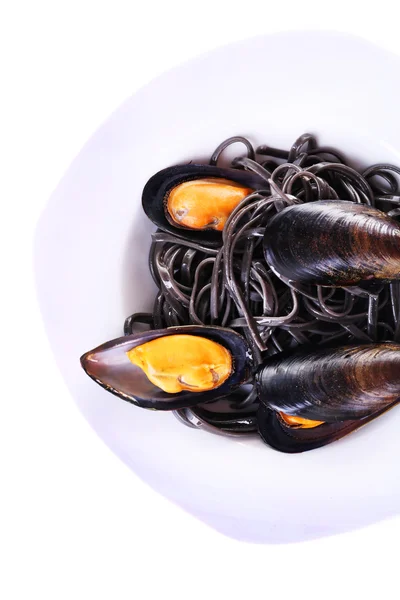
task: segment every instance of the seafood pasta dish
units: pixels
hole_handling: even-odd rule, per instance
[[[153,175],[145,185],[142,196],[143,211],[157,228],[152,235],[148,266],[157,289],[152,312],[131,314],[124,323],[124,334],[85,353],[81,358],[82,369],[98,384],[120,398],[142,408],[170,411],[186,426],[232,437],[259,436],[267,445],[282,452],[295,453],[315,449],[336,441],[380,416],[399,402],[400,388],[400,168],[390,164],[376,164],[362,170],[353,167],[341,150],[320,146],[314,134],[302,134],[287,151],[264,145],[254,148],[250,140],[239,136],[227,139],[213,152],[208,164],[185,164],[170,166]],[[243,151],[226,167],[219,166],[225,149],[232,144],[242,145]]]

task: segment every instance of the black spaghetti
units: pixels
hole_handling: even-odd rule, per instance
[[[231,144],[242,142],[247,150],[247,157],[233,159],[231,167],[253,172],[265,180],[265,189],[249,194],[231,213],[222,232],[222,246],[216,249],[188,240],[183,240],[159,230],[153,234],[149,260],[151,274],[159,290],[155,301],[152,315],[147,318],[155,329],[191,324],[228,327],[239,331],[247,340],[252,350],[255,368],[271,355],[306,344],[322,346],[332,343],[369,343],[383,341],[400,341],[400,285],[398,281],[377,285],[327,288],[317,285],[301,285],[277,275],[265,261],[262,244],[265,228],[272,216],[293,204],[338,199],[374,206],[396,218],[400,215],[399,167],[387,164],[377,164],[360,173],[350,166],[342,153],[330,147],[319,147],[313,135],[305,134],[298,138],[289,151],[263,146],[254,149],[249,140],[238,136],[227,139],[213,153],[209,163],[216,166],[222,153]],[[177,416],[192,426],[212,425],[212,419],[194,408],[177,411]],[[240,404],[234,403],[235,411],[254,402],[254,392]],[[125,326],[125,334],[133,331],[131,318]],[[226,426],[223,432],[233,435]]]
[[[187,426],[234,437],[258,432],[268,445],[285,452],[300,452],[320,447],[346,435],[396,405],[400,396],[400,224],[400,168],[389,164],[376,164],[362,171],[355,169],[342,153],[331,147],[319,146],[314,135],[304,134],[287,150],[266,146],[254,147],[248,139],[238,136],[225,140],[214,150],[208,165],[177,165],[156,173],[147,183],[143,192],[143,209],[157,227],[151,242],[148,267],[158,290],[151,313],[135,313],[125,320],[124,338],[119,338],[90,351],[81,358],[82,366],[95,381],[121,398],[145,408],[174,411],[175,416]],[[217,166],[224,151],[236,142],[244,145],[246,155],[235,158],[228,169]],[[183,366],[173,357],[181,355],[187,360]],[[204,361],[208,351],[214,358]]]

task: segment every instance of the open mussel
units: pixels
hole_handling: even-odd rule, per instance
[[[162,230],[180,238],[211,247],[219,247],[222,242],[221,232],[226,221],[232,211],[243,199],[254,191],[268,187],[267,181],[256,174],[244,170],[196,164],[174,166],[164,169],[151,177],[144,188],[142,198],[143,209],[150,220]]]
[[[193,406],[229,395],[249,379],[251,368],[251,354],[244,338],[230,329],[191,325],[157,330],[144,331],[112,340],[84,354],[81,358],[81,364],[87,374],[102,387],[123,399],[142,407],[163,410],[170,410]]]
[[[400,279],[400,224],[384,213],[370,206],[347,201],[333,200],[325,200],[291,206],[286,208],[272,218],[266,226],[264,240],[264,249],[266,260],[276,274],[294,282],[327,286],[345,286],[378,280],[385,281]]]
[[[313,420],[333,423],[342,421],[367,417],[395,402],[400,396],[400,344],[388,342],[372,344],[341,346],[337,348],[317,348],[304,347],[294,352],[284,352],[271,357],[257,370],[256,379],[260,401],[269,408],[287,415]]]

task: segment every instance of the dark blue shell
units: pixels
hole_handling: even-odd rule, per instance
[[[266,226],[264,238],[264,249],[266,261],[277,274],[295,282],[315,284],[326,286],[345,286],[373,280],[393,280],[400,279],[400,224],[386,214],[370,206],[339,200],[325,200],[291,206],[286,208],[272,218]]]
[[[383,343],[343,346],[336,348],[314,348],[304,347],[294,352],[285,352],[277,354],[266,360],[256,373],[256,380],[260,401],[270,409],[303,418],[333,423],[340,421],[364,418],[398,401],[400,397],[400,344],[389,342]]]

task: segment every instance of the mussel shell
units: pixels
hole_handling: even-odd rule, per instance
[[[343,346],[336,348],[325,348],[313,349],[306,347],[291,353],[285,352],[272,356],[257,371],[256,380],[260,401],[269,408],[287,414],[330,423],[340,421],[364,418],[380,410],[397,401],[400,396],[400,344],[387,342],[374,344]]]
[[[299,453],[308,451],[322,447],[340,439],[362,427],[378,417],[395,406],[396,402],[362,419],[331,423],[324,423],[314,428],[304,429],[290,426],[285,423],[278,413],[261,404],[260,405],[257,416],[259,435],[265,443],[274,449],[286,453]]]
[[[171,189],[184,182],[204,178],[219,178],[228,179],[253,189],[265,189],[268,185],[262,178],[253,173],[238,169],[222,168],[207,165],[195,164],[188,164],[169,167],[160,171],[150,178],[143,189],[142,200],[143,209],[148,217],[158,228],[179,238],[184,239],[210,247],[219,247],[222,243],[222,236],[220,231],[210,230],[197,230],[180,227],[171,223],[166,217],[165,206],[167,195]]]
[[[144,408],[150,408],[160,410],[170,410],[192,406],[228,395],[249,378],[251,367],[251,355],[247,344],[243,337],[231,330],[219,327],[195,326],[184,326],[158,330],[144,331],[134,335],[125,336],[109,341],[86,353],[81,358],[81,364],[86,373],[97,383],[110,392],[127,401]],[[219,343],[229,350],[233,359],[233,372],[223,385],[217,388],[203,393],[196,393],[183,391],[177,394],[168,394],[150,382],[144,372],[130,361],[126,353],[133,348],[157,338],[177,334],[184,334],[205,337]]]
[[[327,200],[294,205],[286,208],[272,218],[266,227],[264,239],[264,249],[266,260],[276,274],[296,282],[318,284],[328,286],[346,286],[369,280],[389,280],[400,279],[400,224],[384,213],[370,206],[346,201]]]

